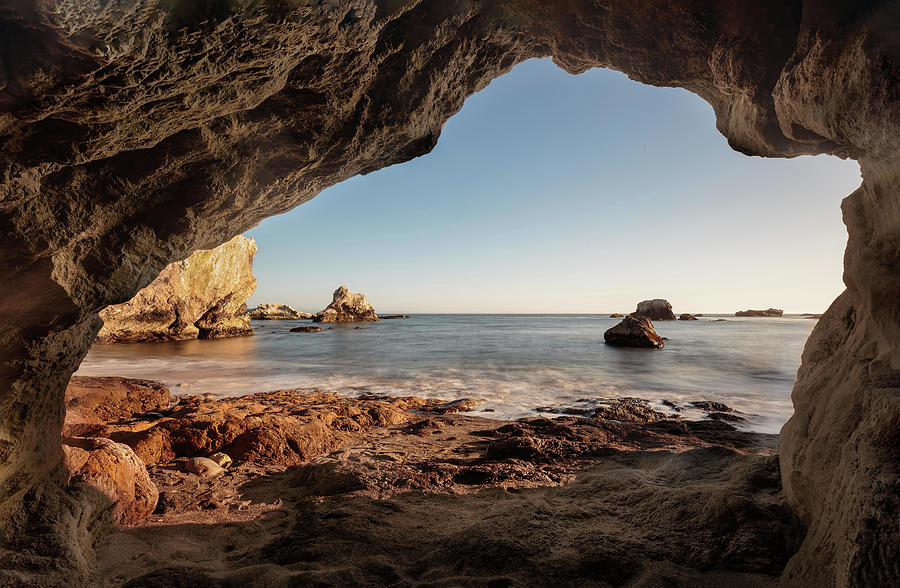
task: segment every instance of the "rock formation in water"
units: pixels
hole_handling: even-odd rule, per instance
[[[640,315],[646,317],[651,320],[676,320],[676,317],[672,310],[672,306],[667,300],[661,299],[654,299],[650,300],[645,300],[638,303],[636,311],[632,314]]]
[[[619,323],[605,332],[604,337],[606,344],[615,346],[653,348],[661,348],[665,345],[663,339],[656,333],[651,320],[645,316],[635,313],[627,316]]]
[[[783,317],[783,310],[772,308],[764,310],[747,310],[734,312],[736,317],[776,318]]]
[[[282,304],[260,304],[260,305],[248,311],[248,315],[251,320],[306,320],[314,318],[315,315],[298,311],[288,305]]]
[[[317,322],[332,323],[355,322],[370,322],[380,320],[364,294],[352,293],[343,285],[333,292],[333,300],[326,309],[317,314],[313,320]]]
[[[128,302],[110,306],[99,313],[104,323],[98,335],[98,340],[105,343],[179,340],[197,338],[208,339],[252,335],[246,312],[246,301],[256,288],[256,281],[252,273],[252,261],[257,249],[255,241],[239,235],[212,250],[195,252],[188,259],[168,265],[158,277]]]
[[[698,320],[697,316],[686,313],[682,313],[678,318],[679,319],[677,320],[686,321]]]
[[[613,313],[609,315],[609,318],[624,318],[625,315],[620,313]]]
[[[779,452],[787,499],[809,529],[784,574],[785,584],[830,585],[900,585],[895,553],[900,537],[895,518],[900,471],[896,442],[900,384],[900,274],[900,90],[897,6],[893,3],[809,0],[803,2],[694,0],[577,2],[509,1],[484,3],[339,0],[314,7],[289,3],[193,3],[189,11],[172,2],[79,3],[50,0],[40,3],[8,2],[0,6],[0,386],[0,510],[3,550],[0,554],[0,583],[70,583],[86,576],[90,568],[94,510],[107,507],[80,486],[68,484],[61,445],[65,385],[100,329],[99,310],[129,300],[168,264],[218,245],[272,215],[286,212],[339,181],[421,156],[433,148],[444,124],[472,94],[525,59],[548,56],[569,73],[609,66],[643,83],[686,88],[709,102],[731,147],[746,154],[774,157],[827,153],[859,160],[863,183],[842,205],[848,236],[843,278],[847,288],[817,323],[806,347],[793,394],[794,414],[783,430]]]
[[[290,332],[313,332],[311,333],[320,332],[324,330],[320,327],[312,326],[302,326],[298,327],[290,328]]]

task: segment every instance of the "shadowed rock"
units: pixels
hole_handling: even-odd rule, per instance
[[[650,319],[641,315],[632,314],[624,318],[621,322],[604,333],[604,339],[607,345],[628,347],[661,348],[665,345],[663,339],[657,335]]]
[[[661,299],[653,299],[639,302],[636,311],[631,315],[640,315],[646,317],[651,320],[677,320],[673,312],[671,304],[667,300]]]

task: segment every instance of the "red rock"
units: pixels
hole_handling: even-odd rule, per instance
[[[157,488],[150,478],[144,464],[129,446],[103,438],[70,437],[65,439],[63,447],[66,465],[71,475],[71,483],[84,483],[94,488],[106,496],[113,504],[113,518],[117,524],[128,525],[136,523],[150,515],[155,509],[158,498]]]

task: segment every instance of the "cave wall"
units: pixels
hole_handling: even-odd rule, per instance
[[[90,536],[99,526],[82,489],[67,486],[59,443],[65,384],[99,329],[98,310],[130,299],[169,263],[226,241],[269,216],[294,208],[336,182],[425,154],[434,147],[444,122],[462,107],[465,98],[525,59],[548,56],[572,74],[594,67],[612,67],[643,83],[687,88],[713,105],[719,131],[742,153],[773,157],[828,153],[859,159],[865,182],[843,205],[850,238],[845,259],[846,291],[823,317],[808,343],[794,394],[796,413],[784,430],[780,451],[786,494],[811,531],[786,571],[785,582],[843,585],[899,582],[897,526],[886,513],[895,512],[898,483],[898,313],[900,105],[900,11],[895,3],[870,1],[593,0],[479,2],[458,0],[273,0],[224,2],[0,0],[0,483],[0,578],[39,578],[48,585],[90,570]]]

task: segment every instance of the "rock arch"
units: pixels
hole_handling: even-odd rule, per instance
[[[683,87],[708,100],[731,147],[747,154],[775,157],[830,153],[859,160],[864,182],[842,205],[849,238],[845,260],[845,291],[825,314],[808,342],[794,393],[795,415],[783,430],[780,453],[786,494],[810,532],[784,574],[785,584],[884,585],[898,582],[900,458],[900,270],[900,43],[900,10],[892,3],[851,1],[573,0],[443,1],[411,0],[219,3],[14,1],[0,1],[0,430],[0,578],[53,584],[89,570],[91,534],[101,525],[94,515],[95,498],[67,485],[60,449],[64,386],[99,328],[98,310],[130,298],[168,263],[223,242],[269,216],[296,207],[333,183],[422,155],[434,146],[443,124],[469,96],[524,59],[547,56],[572,74],[594,67],[613,67],[646,84]]]

